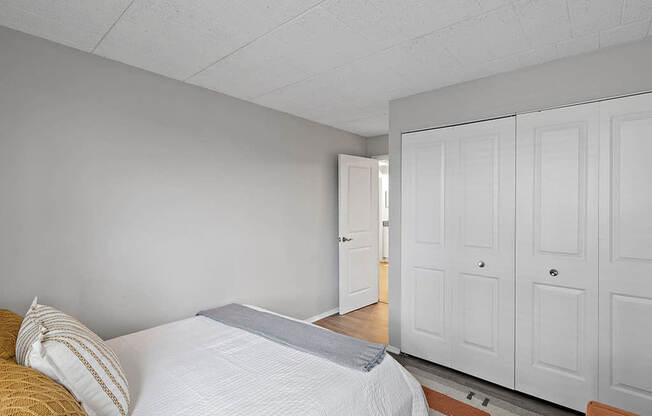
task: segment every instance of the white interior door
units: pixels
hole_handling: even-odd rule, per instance
[[[516,389],[581,411],[586,409],[588,401],[597,399],[597,377],[598,201],[599,104],[595,103],[517,116],[517,171],[516,274],[517,278],[516,361]]]
[[[453,325],[456,329],[453,346],[453,368],[510,388],[514,388],[514,264],[515,188],[515,117],[501,119],[458,126],[454,128],[458,166],[456,178],[451,185],[455,187],[455,208],[447,217],[455,226],[455,290],[457,295],[453,302]]]
[[[652,94],[607,101],[600,103],[601,117],[600,222],[600,345],[599,400],[614,406],[643,415],[652,415]]]
[[[378,160],[348,155],[338,155],[339,168],[339,313],[343,314],[378,301],[379,273],[378,250],[379,203],[378,190]]]
[[[402,326],[401,349],[410,354],[447,366],[452,366],[452,330],[451,326],[455,254],[453,221],[448,221],[447,213],[453,213],[454,203],[452,180],[455,174],[456,146],[453,127],[402,134],[402,269],[401,273],[402,289]]]

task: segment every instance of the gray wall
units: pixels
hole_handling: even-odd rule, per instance
[[[400,221],[401,215],[401,133],[410,131],[491,118],[587,101],[652,90],[652,39],[602,50],[593,53],[567,58],[540,65],[464,83],[396,100],[390,102],[390,219],[389,308],[390,344],[400,348],[400,312],[401,308],[400,275],[401,237]]]
[[[365,155],[364,138],[185,84],[0,27],[0,306],[23,314],[33,297],[69,312],[107,338],[195,314],[200,309],[235,301],[248,302],[303,319],[338,306],[337,247],[337,153]]]
[[[365,154],[369,157],[373,156],[388,155],[389,153],[389,139],[388,135],[381,135],[379,136],[370,137],[366,139],[366,150]]]

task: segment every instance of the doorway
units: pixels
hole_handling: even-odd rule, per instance
[[[346,335],[373,342],[388,344],[388,275],[389,197],[388,181],[389,177],[389,163],[387,155],[367,158],[339,154],[338,162],[339,192],[339,313],[314,322],[315,324]]]
[[[379,182],[379,222],[378,226],[379,232],[379,302],[388,304],[388,271],[389,249],[389,164],[388,155],[383,155],[373,157],[378,160],[379,170],[378,168]]]

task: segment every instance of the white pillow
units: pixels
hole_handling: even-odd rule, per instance
[[[89,416],[127,416],[129,412],[130,402],[127,380],[116,355],[99,337],[74,318],[51,307],[38,304],[35,298],[21,325],[16,344],[16,360],[20,364],[36,369],[66,387],[80,403]]]

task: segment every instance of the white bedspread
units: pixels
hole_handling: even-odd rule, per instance
[[[194,416],[223,415],[243,416],[268,415],[298,416],[319,415],[324,416],[363,415],[427,415],[427,406],[419,383],[388,354],[380,365],[367,373],[345,368],[318,357],[289,348],[248,332],[224,325],[205,317],[197,316],[106,341],[117,354],[127,375],[132,399],[132,416],[166,415],[171,416],[190,415]]]

